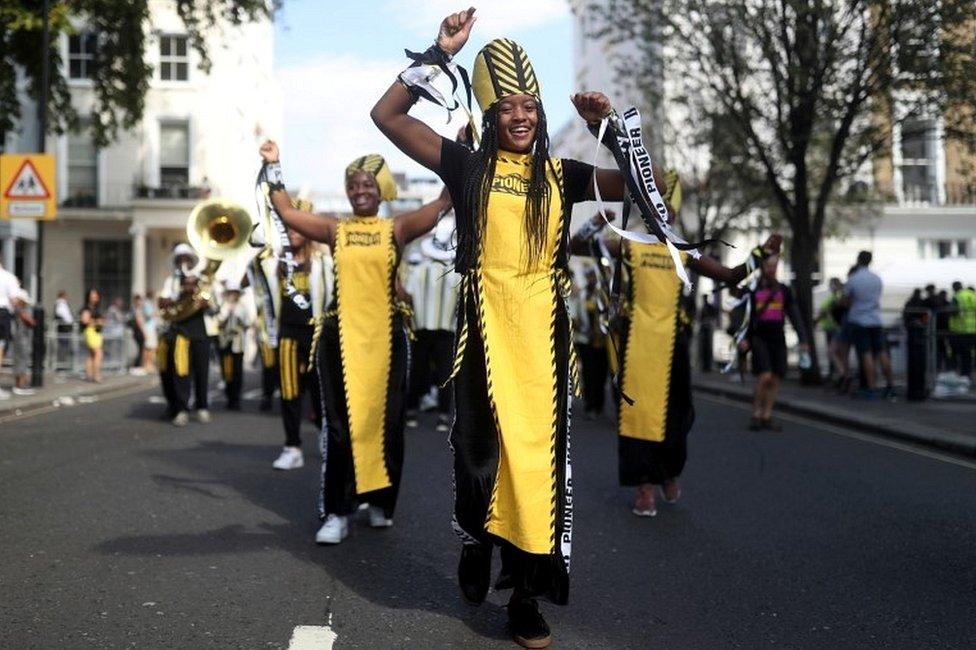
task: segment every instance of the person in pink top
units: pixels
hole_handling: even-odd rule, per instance
[[[779,255],[772,255],[763,262],[762,276],[758,287],[751,297],[752,305],[749,335],[743,342],[751,353],[753,375],[757,376],[753,402],[753,416],[749,426],[750,430],[780,430],[779,426],[772,421],[772,412],[787,365],[787,348],[785,340],[785,320],[789,319],[799,338],[801,353],[808,350],[808,339],[795,301],[789,287],[777,281],[776,274],[779,261]]]

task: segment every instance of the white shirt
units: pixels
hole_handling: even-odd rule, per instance
[[[20,287],[20,283],[16,276],[0,267],[0,308],[12,311],[12,302],[11,298]]]
[[[55,317],[60,321],[60,323],[69,325],[74,323],[73,315],[66,299],[62,298],[58,298],[55,303],[54,312]]]

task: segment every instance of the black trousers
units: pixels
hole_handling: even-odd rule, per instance
[[[175,384],[175,372],[173,367],[172,350],[175,339],[175,334],[171,332],[166,332],[160,335],[156,352],[156,364],[159,372],[162,391],[167,404],[167,413],[170,418],[174,417],[179,411],[177,394]]]
[[[229,346],[222,349],[220,353],[221,367],[221,372],[225,387],[225,393],[229,408],[238,408],[240,405],[240,401],[243,385],[243,353],[236,353],[232,351],[232,347]]]
[[[442,386],[449,376],[452,369],[454,346],[454,332],[447,330],[416,330],[412,348],[410,386],[407,401],[408,408],[415,409],[419,406],[420,399],[434,386],[438,386],[438,413],[447,414],[451,411],[452,391]]]
[[[168,365],[172,367],[175,392],[176,412],[189,410],[191,388],[194,396],[194,407],[199,410],[209,408],[209,369],[211,350],[211,338],[190,339],[179,333],[174,338],[169,351]]]
[[[285,446],[301,447],[300,429],[303,417],[303,394],[308,393],[311,400],[317,427],[321,429],[322,415],[322,406],[317,373],[313,366],[309,365],[309,360],[313,331],[311,327],[284,328],[279,338],[278,357],[278,366],[280,370],[281,400],[281,411],[285,434]]]
[[[587,344],[578,345],[578,351],[582,367],[583,393],[586,412],[599,414],[603,412],[604,405],[609,362],[606,348],[602,346],[597,347]]]

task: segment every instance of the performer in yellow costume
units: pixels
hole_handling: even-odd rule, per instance
[[[451,207],[446,194],[419,209],[388,219],[378,217],[381,202],[396,199],[396,183],[383,157],[371,154],[356,159],[346,168],[345,185],[354,216],[344,219],[318,215],[293,207],[284,188],[277,145],[269,141],[261,147],[274,208],[287,226],[332,248],[335,273],[334,298],[318,327],[320,331],[315,352],[325,408],[321,442],[323,468],[319,515],[323,523],[315,538],[318,543],[336,544],[348,535],[348,517],[361,502],[369,504],[370,525],[378,528],[392,525],[403,459],[404,400],[408,370],[407,327],[395,304],[396,272],[402,247],[433,229],[439,216]]]
[[[617,343],[622,356],[618,419],[619,478],[621,485],[638,488],[632,510],[635,515],[649,517],[656,515],[655,486],[659,486],[667,503],[674,503],[680,496],[678,480],[687,459],[686,439],[694,421],[690,374],[689,349],[690,319],[683,306],[682,282],[676,274],[671,256],[663,243],[644,244],[631,241],[609,240],[601,247],[614,257],[622,255],[626,298],[621,305]],[[743,264],[733,269],[725,267],[709,256],[694,258],[681,252],[681,262],[696,273],[730,285],[738,284],[754,266]],[[661,187],[672,219],[680,208],[680,187],[676,174],[669,172],[666,178],[655,168],[656,184]],[[588,249],[583,240],[599,231],[606,222],[597,215],[573,237],[572,249],[581,252]],[[774,234],[764,245],[752,251],[755,264],[779,250],[781,238]]]
[[[570,292],[568,236],[569,211],[574,203],[592,199],[593,166],[551,156],[539,84],[525,51],[510,39],[492,40],[475,58],[472,77],[473,91],[483,112],[480,148],[474,152],[442,137],[407,112],[419,96],[434,96],[424,85],[435,66],[446,67],[467,40],[474,21],[473,9],[448,16],[442,23],[436,43],[390,87],[371,112],[375,123],[406,154],[441,176],[454,199],[458,234],[456,270],[461,276],[454,381],[456,415],[451,437],[455,458],[455,530],[464,542],[458,572],[462,594],[473,604],[483,601],[489,588],[493,546],[500,546],[502,566],[497,588],[514,588],[507,610],[513,640],[526,647],[547,647],[552,637],[535,599],[542,596],[562,605],[568,600],[573,499],[569,449],[569,409],[576,370],[566,300]],[[574,96],[577,111],[587,121],[597,121],[610,110],[608,99],[598,92]],[[610,200],[622,200],[623,179],[617,170],[598,170],[603,195]]]

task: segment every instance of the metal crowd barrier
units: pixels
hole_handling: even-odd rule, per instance
[[[85,371],[85,363],[88,356],[88,348],[83,334],[75,330],[68,332],[60,332],[53,328],[48,331],[46,338],[46,351],[45,368],[47,372],[51,372],[83,376]],[[102,374],[123,374],[131,367],[137,349],[130,331],[127,328],[120,333],[102,333],[103,347]]]

